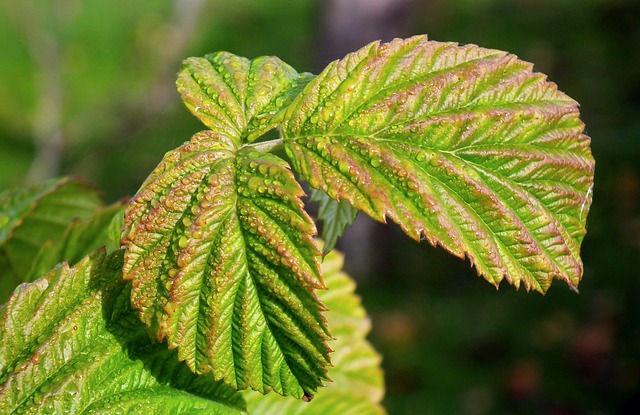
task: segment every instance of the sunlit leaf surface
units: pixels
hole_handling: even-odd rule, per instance
[[[274,117],[293,100],[304,86],[314,77],[307,73],[300,74],[276,57],[262,57],[251,60],[225,52],[217,52],[201,58],[194,57],[186,59],[178,76],[177,85],[183,101],[192,113],[209,128],[214,131],[222,132],[237,143],[253,141],[275,126]]]
[[[235,140],[211,131],[196,134],[190,142],[167,154],[132,201],[125,215],[125,227],[130,230],[124,240],[126,247],[124,277],[133,282],[132,302],[157,339],[166,339],[171,348],[178,348],[179,356],[197,373],[213,372],[213,376],[239,389],[251,388],[265,393],[271,390],[296,397],[311,396],[326,377],[329,349],[326,342],[330,337],[315,290],[324,287],[319,270],[319,252],[312,238],[316,231],[313,223],[304,211],[300,198],[303,192],[284,161],[274,155],[257,152],[250,145],[237,150]]]
[[[139,321],[129,302],[129,284],[121,283],[122,251],[106,257],[103,251],[97,251],[72,267],[62,264],[35,282],[21,285],[0,311],[0,414],[49,414],[70,413],[103,414],[127,413],[131,414],[174,413],[231,415],[243,413],[244,403],[241,397],[226,385],[214,382],[211,377],[197,377],[162,344],[151,344],[144,326]]]
[[[477,47],[428,41],[424,35],[385,44],[375,42],[330,65],[310,83],[287,110],[282,128],[286,149],[295,169],[315,188],[323,189],[331,198],[345,200],[379,221],[391,218],[412,238],[438,244],[459,257],[467,256],[481,275],[497,286],[503,278],[516,285],[545,292],[554,278],[562,279],[575,288],[584,272],[578,250],[585,234],[585,223],[591,200],[594,165],[576,103],[542,75],[532,72],[532,65],[504,52]]]
[[[341,255],[333,251],[325,257],[321,268],[328,290],[319,292],[319,297],[328,307],[327,319],[336,339],[330,346],[336,351],[332,356],[333,365],[328,374],[333,381],[318,392],[317,396],[309,403],[291,400],[272,394],[264,396],[254,392],[245,394],[249,414],[272,415],[320,415],[329,414],[352,415],[380,415],[385,413],[380,404],[384,391],[384,383],[383,374],[380,368],[380,357],[365,338],[370,329],[370,321],[367,317],[358,297],[354,294],[355,284],[351,278],[341,271],[343,261]]]

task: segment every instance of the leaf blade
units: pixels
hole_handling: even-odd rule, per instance
[[[324,287],[318,268],[318,251],[314,243],[315,226],[302,208],[302,191],[284,161],[273,155],[259,153],[250,146],[237,149],[234,140],[210,131],[195,134],[190,142],[168,154],[135,196],[125,214],[125,228],[130,229],[124,240],[126,247],[124,276],[133,281],[132,300],[143,320],[159,340],[166,338],[170,347],[177,347],[179,355],[197,373],[213,372],[213,376],[239,389],[252,388],[265,393],[272,389],[281,394],[297,396],[312,395],[325,377],[329,349],[325,342],[329,336],[325,320],[320,313],[324,308],[313,290]]]
[[[124,202],[117,202],[111,205],[99,208],[86,220],[75,220],[71,222],[58,240],[54,241],[50,240],[43,244],[33,261],[31,268],[26,280],[31,281],[44,274],[57,264],[65,261],[73,266],[84,257],[98,248],[104,246],[109,242],[107,233],[110,224],[115,216],[123,214],[125,206]],[[109,252],[116,250],[115,246],[111,246]]]
[[[319,292],[320,298],[330,310],[327,317],[335,339],[332,346],[335,350],[333,357],[333,366],[328,373],[332,380],[311,402],[297,402],[272,394],[265,396],[253,392],[243,393],[247,402],[248,412],[252,414],[273,414],[283,415],[306,414],[359,414],[381,415],[386,413],[380,403],[384,393],[384,377],[380,366],[381,360],[380,356],[367,341],[366,337],[370,330],[371,324],[359,298],[355,293],[355,282],[342,271],[343,260],[342,255],[335,251],[331,251],[323,258],[322,271],[328,290]]]
[[[312,189],[309,200],[319,202],[318,219],[323,221],[322,234],[322,238],[324,242],[322,253],[326,255],[334,248],[338,240],[343,234],[347,227],[353,224],[357,216],[358,210],[354,208],[348,203],[344,201],[337,201],[330,198],[327,194],[320,190],[316,189]]]
[[[54,245],[61,240],[66,229],[73,221],[87,219],[102,203],[96,190],[88,185],[73,178],[66,177],[47,181],[40,184],[24,188],[11,189],[0,193],[0,265],[0,278],[3,282],[0,286],[0,303],[6,299],[18,283],[31,280],[33,276],[33,265],[40,251],[49,244]]]
[[[300,74],[288,65],[276,57],[264,56],[251,60],[225,52],[217,52],[201,58],[192,57],[185,60],[177,80],[177,86],[184,103],[191,112],[195,116],[209,128],[214,131],[224,132],[237,143],[253,142],[263,134],[276,126],[276,117],[282,109],[286,108],[313,76],[307,73]]]
[[[19,411],[27,413],[56,413],[63,412],[112,413],[119,410],[135,414],[142,414],[171,408],[177,413],[241,414],[244,406],[238,395],[209,379],[197,378],[161,344],[150,344],[144,326],[140,324],[129,304],[129,286],[122,283],[118,277],[122,266],[122,252],[106,257],[104,251],[98,250],[72,267],[62,264],[35,282],[22,285],[0,309],[0,330],[3,340],[0,350],[0,409],[4,414]]]
[[[320,188],[334,198],[344,200],[381,222],[390,217],[413,239],[425,238],[431,243],[441,245],[456,256],[468,256],[480,275],[496,285],[505,277],[517,287],[521,282],[528,288],[545,292],[554,277],[576,287],[583,273],[578,249],[585,233],[585,218],[590,204],[593,179],[593,160],[575,102],[561,92],[543,76],[532,72],[531,65],[505,53],[477,47],[427,41],[426,37],[418,36],[385,44],[374,43],[329,65],[300,95],[287,111],[282,129],[287,153],[293,161],[293,167],[315,187]]]

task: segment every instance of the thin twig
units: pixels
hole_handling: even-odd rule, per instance
[[[26,181],[31,182],[40,181],[46,178],[54,176],[59,173],[64,151],[64,142],[62,125],[63,103],[63,95],[58,42],[54,33],[48,29],[46,22],[41,21],[40,16],[47,15],[52,18],[53,13],[38,13],[38,9],[32,0],[25,0],[18,2],[13,2],[15,17],[26,39],[26,45],[34,64],[34,77],[35,89],[37,93],[36,104],[32,125],[32,135],[36,150],[36,155],[30,167]]]

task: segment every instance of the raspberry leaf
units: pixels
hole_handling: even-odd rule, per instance
[[[132,303],[157,340],[167,340],[170,348],[177,348],[179,357],[196,373],[212,372],[214,377],[238,389],[252,388],[263,393],[273,390],[280,394],[298,397],[311,396],[326,378],[329,348],[325,343],[330,337],[315,290],[324,287],[319,270],[319,252],[312,238],[316,231],[313,223],[304,210],[300,198],[304,194],[284,161],[274,155],[258,152],[252,146],[236,147],[235,140],[211,131],[205,131],[195,135],[190,142],[167,154],[131,202],[125,214],[126,246],[124,277],[133,282]]]
[[[532,65],[506,53],[478,47],[428,41],[424,35],[383,44],[375,42],[335,62],[309,83],[287,110],[282,126],[285,148],[294,168],[315,188],[323,190],[334,199],[343,200],[381,222],[389,217],[416,241],[423,238],[460,257],[467,256],[480,274],[497,286],[504,277],[514,285],[545,292],[554,278],[565,280],[571,287],[577,287],[584,269],[578,252],[585,233],[585,223],[591,200],[594,164],[576,102],[561,92],[542,75],[532,72]]]
[[[139,321],[129,302],[130,284],[123,283],[119,277],[123,262],[121,250],[107,257],[103,250],[98,250],[72,267],[63,263],[38,280],[21,285],[0,309],[0,390],[0,413],[120,413],[141,414],[158,413],[211,414],[228,415],[244,413],[244,399],[229,387],[210,378],[196,376],[163,345],[150,343],[145,327]]]

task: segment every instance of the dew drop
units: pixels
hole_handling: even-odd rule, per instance
[[[190,260],[190,258],[186,258],[184,257],[186,256],[182,255],[178,257],[176,262],[179,268],[181,268],[181,269],[186,267],[188,263],[188,260]]]
[[[154,263],[154,262],[153,258],[149,257],[146,257],[143,262],[144,268],[146,269],[150,269],[153,267]]]
[[[443,160],[439,158],[435,158],[430,160],[430,164],[434,167],[438,168],[442,167],[443,163]]]
[[[321,114],[322,118],[325,122],[329,122],[334,116],[334,114],[332,110],[328,107],[326,107],[321,110]]]
[[[373,167],[376,168],[381,166],[383,162],[383,160],[382,159],[378,157],[373,157],[370,162]]]

